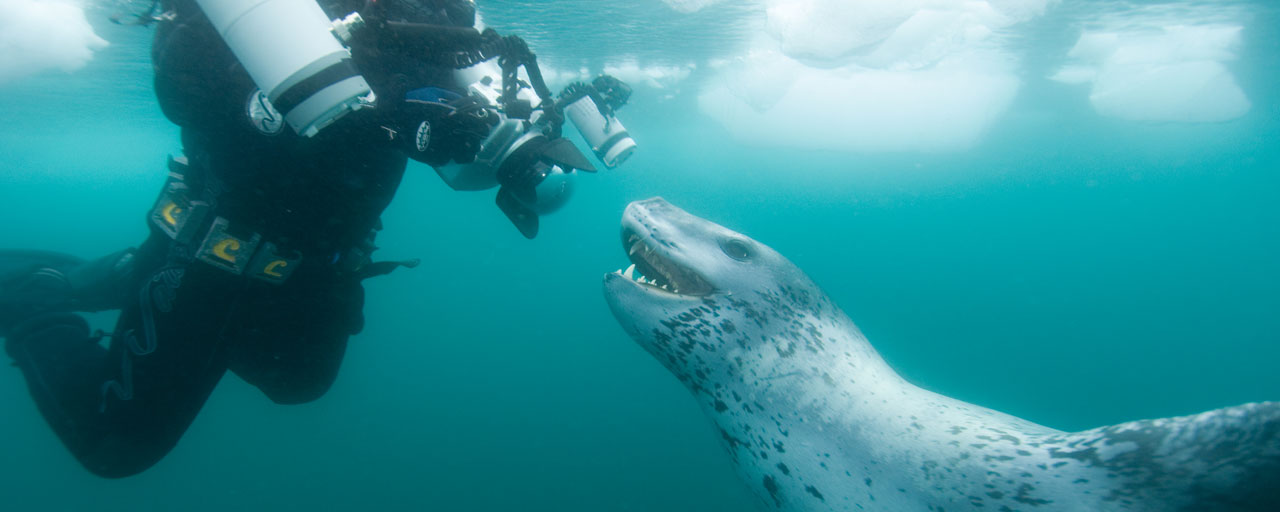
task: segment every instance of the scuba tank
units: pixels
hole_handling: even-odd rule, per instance
[[[349,112],[371,104],[374,98],[370,86],[356,69],[349,50],[335,36],[335,32],[349,32],[352,26],[361,23],[357,15],[333,24],[314,0],[195,0],[273,108],[283,114],[286,122],[299,134],[310,137]]]

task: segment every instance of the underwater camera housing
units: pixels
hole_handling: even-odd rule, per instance
[[[575,126],[605,166],[611,168],[623,163],[634,151],[636,144],[614,113],[629,99],[630,88],[615,78],[603,76],[589,84],[575,83],[566,88],[557,99],[546,85],[534,54],[523,39],[480,27],[444,26],[388,19],[377,12],[377,3],[371,3],[372,8],[360,12],[369,20],[363,32],[377,38],[379,46],[435,66],[455,69],[454,84],[465,87],[467,98],[483,106],[481,117],[496,117],[473,162],[445,164],[434,168],[443,180],[454,190],[483,190],[499,186],[496,204],[526,238],[536,237],[540,216],[557,210],[572,196],[574,170],[597,171],[588,158],[571,142],[561,136],[566,119]]]
[[[567,87],[558,100],[546,101],[521,81],[513,95],[504,86],[500,68],[491,62],[483,62],[457,73],[460,83],[468,83],[467,94],[489,106],[499,119],[496,125],[482,143],[475,160],[465,164],[449,164],[435,169],[441,178],[455,190],[484,190],[498,185],[497,205],[526,238],[534,238],[538,232],[539,216],[554,212],[567,202],[574,190],[572,177],[575,170],[596,172],[596,168],[577,146],[560,134],[566,116],[591,146],[594,154],[609,168],[617,167],[634,152],[636,144],[613,112],[625,102],[630,90],[619,80],[606,76],[599,77],[591,85],[576,83]]]
[[[467,94],[498,119],[496,125],[484,139],[473,162],[436,167],[437,173],[455,190],[482,190],[498,186],[497,205],[527,239],[537,235],[540,216],[558,210],[573,192],[572,174],[576,170],[595,172],[595,166],[560,132],[567,116],[607,168],[618,166],[633,153],[636,143],[613,113],[627,101],[631,89],[615,78],[602,75],[591,84],[573,83],[555,99],[545,84],[535,56],[522,39],[472,27],[401,21],[386,14],[386,3],[368,2],[362,10],[331,21],[314,0],[195,0],[260,89],[261,103],[277,110],[299,135],[312,136],[349,112],[375,105],[376,97],[353,63],[349,46],[354,40],[411,56],[425,64],[455,69],[455,84],[466,85]],[[518,76],[523,67],[528,82]]]

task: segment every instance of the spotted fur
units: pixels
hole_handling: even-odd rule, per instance
[[[642,238],[644,249],[705,279],[716,291],[706,296],[675,295],[613,273],[605,277],[605,295],[622,327],[691,391],[711,419],[745,479],[768,506],[781,511],[907,511],[1012,510],[1071,511],[1280,510],[1280,403],[1249,404],[1185,417],[1132,422],[1075,433],[1062,432],[922,389],[905,381],[887,365],[847,316],[796,267],[769,247],[654,198],[628,206],[623,229]],[[746,258],[730,258],[723,247],[734,240],[750,249]]]

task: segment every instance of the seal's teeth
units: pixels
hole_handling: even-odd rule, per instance
[[[641,244],[637,243],[632,245],[628,253],[628,256],[634,255],[640,249],[641,245]]]
[[[613,271],[613,274],[621,276],[622,274],[622,273],[621,269]]]
[[[630,279],[634,277],[635,264],[631,264],[623,273],[622,275]]]

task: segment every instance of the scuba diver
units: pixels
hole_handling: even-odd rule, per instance
[[[164,115],[180,127],[184,157],[170,158],[166,183],[146,218],[150,234],[140,246],[93,260],[41,251],[0,251],[0,336],[42,415],[73,456],[90,472],[107,478],[129,477],[154,465],[176,445],[228,369],[280,404],[298,404],[318,399],[332,386],[350,337],[363,329],[364,280],[417,262],[374,262],[371,258],[382,212],[392,200],[410,158],[431,165],[446,183],[458,190],[499,189],[496,204],[528,239],[536,236],[539,216],[557,209],[570,195],[574,170],[594,171],[592,163],[559,133],[566,118],[577,127],[600,160],[611,168],[626,159],[636,145],[613,114],[630,96],[626,84],[606,76],[569,86],[556,98],[546,89],[533,54],[520,38],[479,29],[472,0],[162,0],[139,20],[157,25],[152,52],[155,91]],[[79,312],[121,310],[114,331],[93,333]]]

